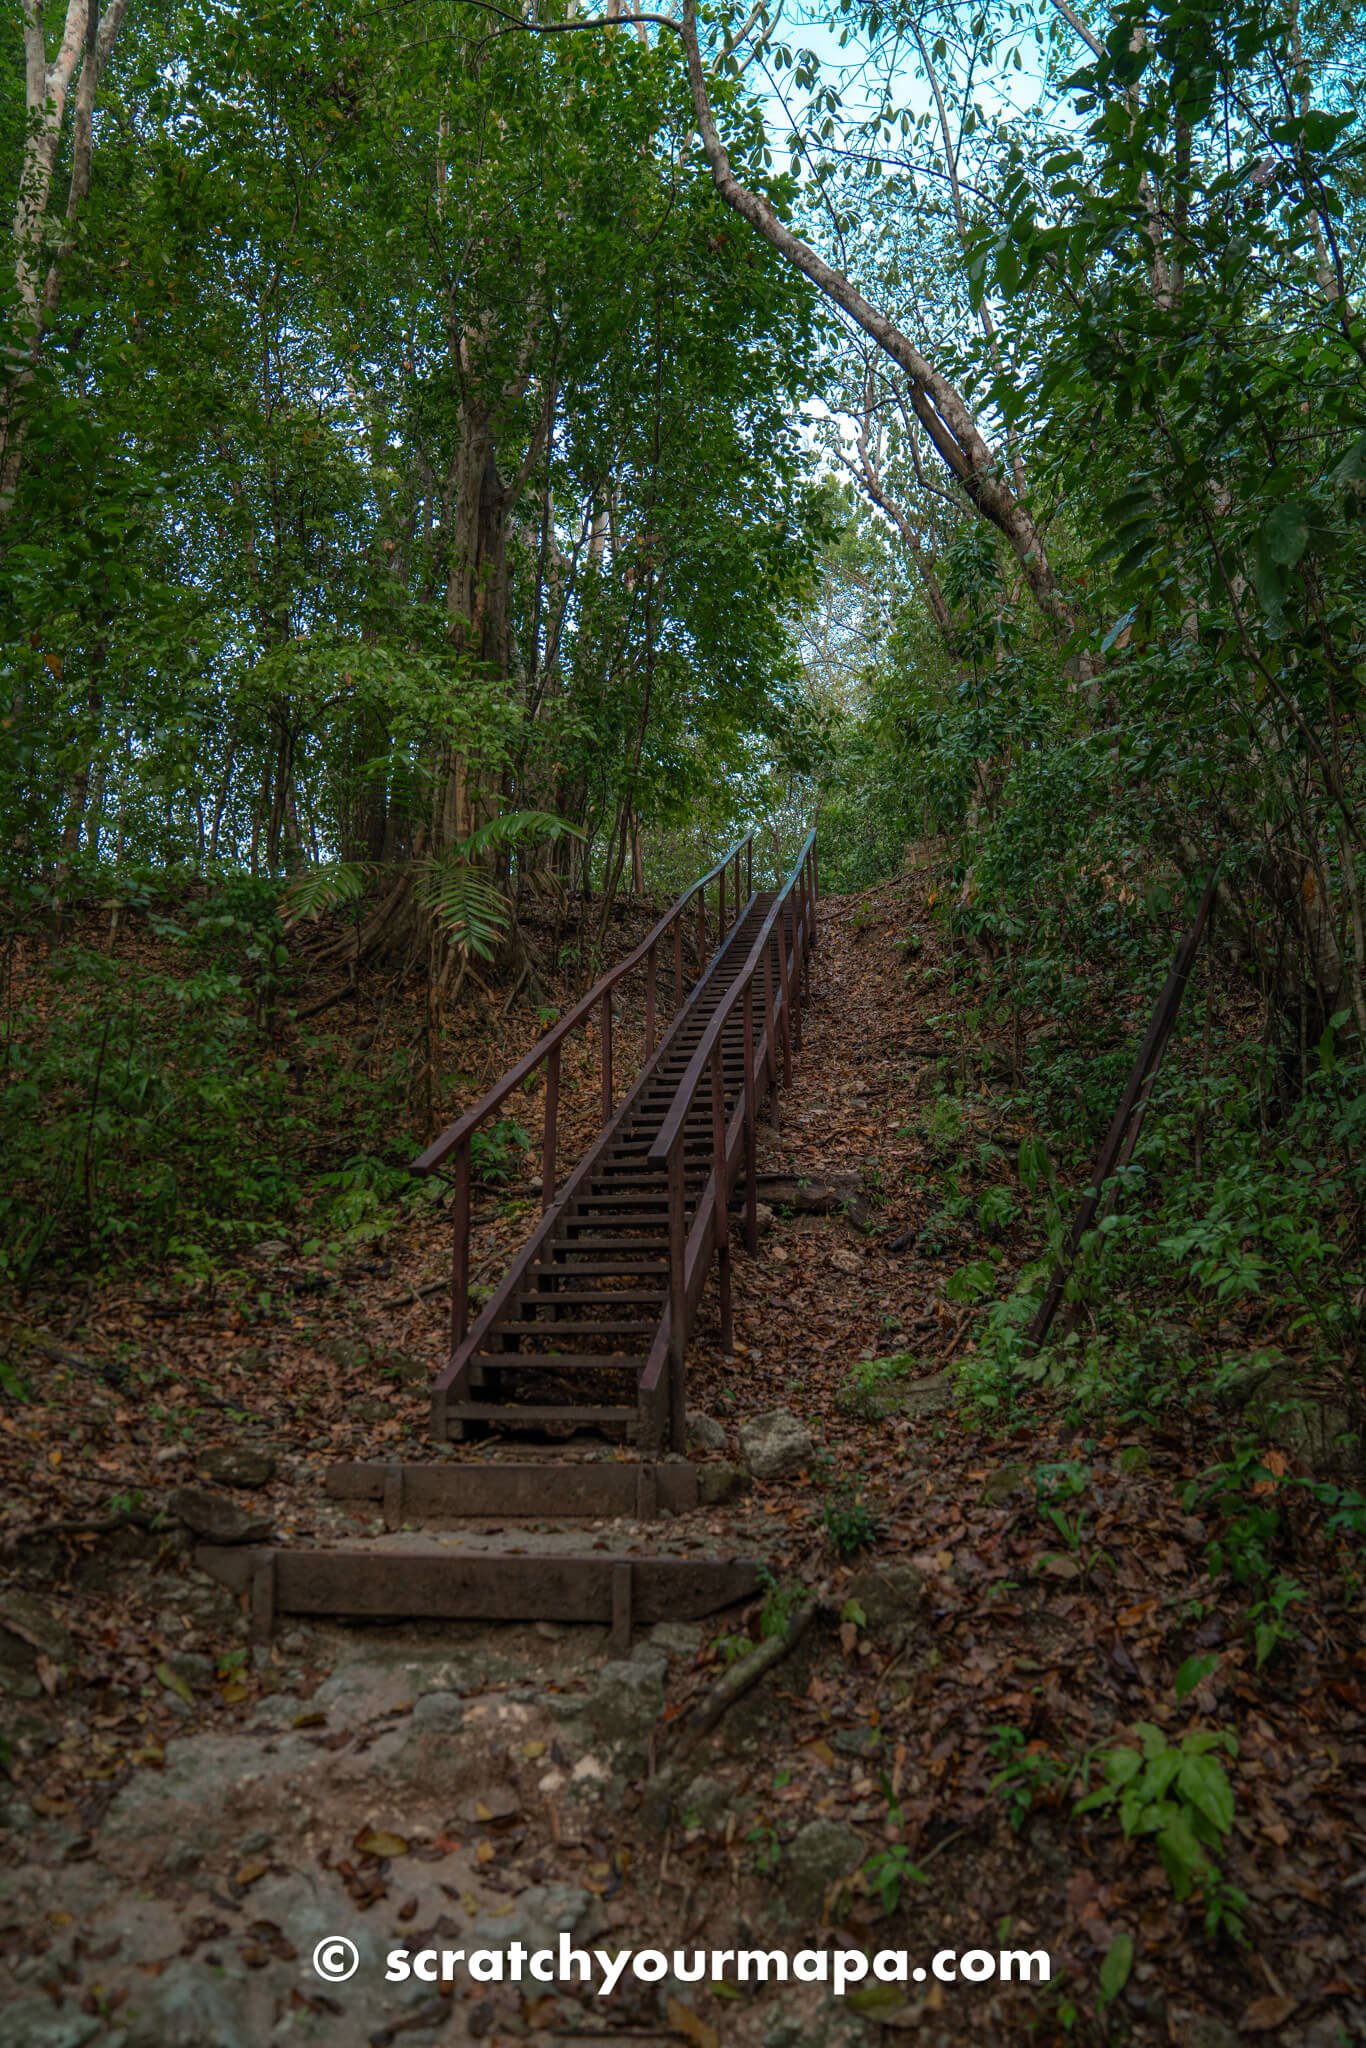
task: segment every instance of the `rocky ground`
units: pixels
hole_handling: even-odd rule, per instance
[[[590,1627],[297,1628],[253,1649],[237,1601],[193,1569],[193,1533],[305,1543],[361,1526],[323,1496],[321,1470],[338,1457],[426,1458],[424,1381],[440,1345],[442,1234],[434,1216],[412,1218],[347,1272],[320,1275],[298,1246],[264,1246],[237,1293],[207,1303],[140,1282],[47,1318],[47,1363],[0,1412],[7,1489],[0,1653],[9,1778],[0,1778],[0,1970],[5,2042],[20,2048],[248,2048],[278,2043],[691,2041],[701,2048],[870,2048],[908,2032],[931,2044],[1120,2040],[1224,2048],[1257,2034],[1301,2048],[1339,2048],[1366,2028],[1358,1942],[1365,1861],[1358,1584],[1344,1544],[1285,1510],[1303,1604],[1288,1646],[1257,1667],[1242,1594],[1217,1567],[1218,1509],[1186,1494],[1213,1457],[1219,1419],[1192,1408],[1116,1430],[1045,1396],[993,1424],[964,1409],[951,1369],[972,1346],[971,1312],[945,1290],[966,1252],[945,1189],[1006,1183],[1018,1135],[1006,1073],[984,1060],[951,1114],[939,1106],[964,1049],[932,938],[909,960],[902,941],[922,923],[913,883],[824,909],[816,999],[794,1089],[762,1161],[778,1193],[757,1260],[737,1259],[735,1355],[700,1339],[689,1369],[706,1505],[665,1531],[673,1543],[733,1546],[769,1560],[770,1590],[745,1613],[642,1632],[624,1660]],[[385,1985],[378,1959],[390,1947],[537,1945],[567,1930],[581,1946],[1048,1948],[1058,1971],[1049,1989],[886,1985],[835,2004],[819,1986],[624,1985],[608,2004],[553,1987]],[[1179,1898],[1148,1837],[1126,1839],[1112,1810],[1074,1811],[1106,1752],[1142,1743],[1145,1726],[1165,1745],[1215,1732],[1234,1801],[1218,1882],[1243,1896],[1242,1923],[1206,1928],[1214,1875]],[[316,1942],[333,1933],[354,1939],[362,1964],[349,1984],[323,1986],[309,1965]],[[701,1735],[698,1718],[760,1645],[786,1652]],[[486,1208],[476,1263],[494,1264],[526,1211],[515,1195]],[[1002,1275],[1034,1244],[1023,1212],[992,1233]],[[641,1541],[644,1531],[579,1525],[585,1545]],[[1271,1451],[1271,1489],[1300,1476],[1293,1456]]]

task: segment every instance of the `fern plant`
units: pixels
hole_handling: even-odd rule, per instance
[[[456,952],[489,961],[512,922],[512,904],[481,864],[489,855],[502,850],[570,836],[582,838],[581,831],[553,813],[529,810],[501,814],[489,820],[440,855],[426,862],[418,896]]]
[[[503,850],[570,836],[582,838],[581,831],[553,813],[528,810],[498,814],[441,853],[420,862],[416,896],[456,952],[490,961],[512,922],[512,903],[482,864],[492,855]],[[361,861],[337,861],[311,870],[292,879],[281,903],[281,918],[287,927],[359,900],[378,864]]]
[[[309,870],[292,878],[282,898],[280,913],[283,924],[288,928],[303,920],[354,902],[363,894],[369,878],[376,870],[376,863],[338,861]]]

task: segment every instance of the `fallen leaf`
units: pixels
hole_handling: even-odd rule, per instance
[[[407,1854],[409,1846],[407,1839],[392,1832],[371,1828],[364,1828],[353,1838],[353,1848],[360,1853],[380,1858],[390,1858]]]
[[[670,2026],[698,2048],[719,2048],[719,2036],[716,2030],[679,2000],[671,1996],[667,1999],[667,2015]]]
[[[162,1686],[188,1705],[193,1705],[194,1697],[191,1687],[182,1675],[176,1672],[166,1663],[162,1662],[156,1666],[155,1675]]]
[[[1251,2003],[1241,2015],[1238,2024],[1239,2031],[1245,2033],[1268,2033],[1279,2029],[1289,2017],[1299,2002],[1296,1998],[1284,1995],[1267,1995]]]

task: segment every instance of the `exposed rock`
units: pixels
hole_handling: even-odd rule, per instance
[[[384,1358],[383,1369],[386,1375],[392,1377],[399,1385],[425,1385],[431,1380],[434,1368],[430,1357],[390,1351]]]
[[[1287,1362],[1261,1357],[1223,1379],[1217,1395],[1223,1405],[1241,1409],[1245,1422],[1267,1441],[1290,1451],[1320,1477],[1346,1474],[1352,1469],[1352,1417],[1345,1407],[1306,1388],[1299,1372]]]
[[[953,1379],[950,1372],[942,1371],[922,1379],[911,1382],[898,1389],[897,1404],[900,1412],[910,1417],[929,1415],[945,1412],[954,1405]]]
[[[1032,1481],[1033,1469],[1027,1464],[1012,1462],[1001,1465],[989,1473],[981,1489],[981,1500],[989,1505],[1003,1505],[1014,1495],[1024,1489]]]
[[[273,1263],[288,1255],[289,1247],[286,1242],[276,1239],[267,1239],[253,1247],[252,1256],[266,1263]]]
[[[41,1654],[59,1665],[69,1660],[73,1650],[72,1640],[64,1625],[38,1600],[15,1588],[0,1593],[0,1692],[19,1698],[37,1698],[43,1690],[38,1677],[38,1659]]]
[[[170,1512],[198,1536],[209,1542],[231,1544],[264,1541],[271,1536],[273,1529],[271,1518],[267,1515],[245,1509],[227,1495],[205,1487],[189,1485],[177,1488],[171,1495],[167,1504]]]
[[[329,1337],[319,1341],[315,1347],[319,1355],[346,1370],[356,1370],[370,1364],[372,1355],[370,1348],[364,1341],[345,1337]]]
[[[813,1454],[812,1440],[806,1428],[790,1411],[780,1409],[752,1419],[741,1426],[740,1437],[742,1452],[749,1471],[760,1479],[774,1479],[799,1469],[809,1461]]]
[[[732,1804],[730,1790],[723,1782],[702,1773],[693,1779],[678,1797],[677,1806],[684,1828],[699,1828],[709,1830],[723,1821]]]
[[[201,1691],[209,1689],[213,1684],[216,1673],[214,1662],[208,1656],[192,1651],[179,1651],[168,1654],[164,1661],[171,1672],[184,1681],[192,1690]]]
[[[268,1484],[276,1472],[276,1457],[271,1451],[254,1447],[226,1445],[208,1448],[196,1462],[197,1477],[218,1485],[242,1488],[256,1488]]]
[[[808,1912],[819,1912],[830,1886],[840,1879],[848,1877],[864,1860],[866,1846],[861,1836],[851,1826],[832,1820],[818,1819],[810,1822],[800,1830],[788,1849],[784,1889],[799,1907]]]
[[[689,1413],[687,1420],[687,1441],[689,1450],[705,1455],[723,1454],[728,1446],[727,1432],[719,1422],[704,1413]]]
[[[699,1624],[684,1622],[660,1622],[650,1630],[648,1644],[670,1656],[695,1657],[704,1639],[704,1632]]]
[[[741,1468],[724,1460],[712,1460],[700,1466],[698,1472],[698,1504],[704,1507],[721,1505],[741,1495],[749,1485],[749,1475]]]
[[[468,1948],[506,1948],[518,1940],[530,1949],[554,1947],[563,1931],[579,1944],[591,1941],[605,1923],[602,1909],[593,1895],[576,1886],[555,1882],[522,1891],[509,1912],[480,1917],[462,1932]]]
[[[668,1660],[661,1652],[651,1656],[634,1655],[630,1660],[609,1662],[602,1667],[587,1705],[587,1719],[595,1732],[610,1742],[633,1746],[642,1745],[651,1727],[660,1719],[664,1708],[664,1682]]]
[[[125,2048],[253,2048],[257,2038],[248,2011],[251,1987],[243,1981],[224,1978],[204,1963],[176,1957],[159,1978],[147,1979],[120,2017],[126,2022]]]
[[[912,1565],[873,1566],[857,1573],[845,1589],[845,1597],[857,1602],[863,1611],[869,1629],[904,1627],[914,1618],[923,1600],[924,1582],[922,1574]]]
[[[465,1711],[462,1699],[454,1692],[439,1690],[422,1695],[414,1704],[411,1719],[414,1730],[423,1733],[451,1732],[459,1728],[464,1720]]]
[[[9,2048],[83,2048],[104,2030],[102,2018],[83,2014],[73,2002],[57,2009],[46,1995],[15,2004],[7,2002],[4,2017],[4,2032]]]

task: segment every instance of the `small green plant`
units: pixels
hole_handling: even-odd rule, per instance
[[[779,1867],[782,1859],[782,1846],[775,1828],[770,1823],[758,1822],[750,1829],[745,1839],[750,1850],[752,1865],[761,1875],[773,1875]]]
[[[859,1360],[835,1396],[839,1413],[865,1421],[881,1421],[896,1408],[900,1385],[905,1381],[915,1361],[913,1354],[903,1352],[880,1358]]]
[[[1084,1497],[1089,1481],[1088,1467],[1071,1460],[1039,1465],[1034,1472],[1036,1507],[1040,1519],[1051,1526],[1074,1553],[1080,1548],[1084,1523],[1083,1510],[1069,1511],[1069,1504]]]
[[[965,1114],[961,1101],[953,1095],[944,1094],[935,1098],[925,1111],[921,1119],[921,1128],[930,1145],[939,1151],[948,1152],[960,1141],[965,1123]]]
[[[807,1589],[799,1583],[783,1585],[770,1574],[764,1571],[759,1578],[765,1589],[765,1598],[760,1612],[759,1631],[761,1641],[785,1634],[796,1611],[808,1597]]]
[[[1020,1729],[1005,1724],[990,1730],[989,1746],[992,1755],[1000,1767],[990,1781],[992,1789],[1003,1801],[1012,1830],[1019,1834],[1035,1805],[1054,1800],[1073,1774],[1073,1765],[1055,1755],[1040,1741],[1029,1741]]]
[[[1000,1235],[1018,1215],[1018,1206],[1010,1190],[1003,1186],[996,1186],[987,1190],[977,1204],[977,1220],[983,1230],[992,1235]]]
[[[884,1912],[889,1914],[896,1910],[904,1889],[911,1884],[927,1884],[930,1880],[914,1861],[904,1844],[894,1844],[873,1852],[862,1867],[861,1874],[868,1891],[878,1898]]]
[[[877,1541],[880,1531],[876,1516],[859,1494],[851,1489],[844,1489],[826,1504],[823,1518],[827,1539],[838,1557],[850,1557],[871,1546]]]
[[[1247,1897],[1224,1880],[1220,1857],[1234,1820],[1234,1790],[1216,1752],[1237,1757],[1237,1738],[1229,1731],[1196,1729],[1175,1745],[1152,1723],[1136,1723],[1140,1747],[1125,1744],[1101,1752],[1096,1760],[1104,1783],[1075,1802],[1074,1814],[1116,1809],[1125,1838],[1152,1836],[1177,1902],[1184,1903],[1198,1887],[1204,1903],[1206,1931],[1212,1936],[1225,1932],[1239,1940]]]

